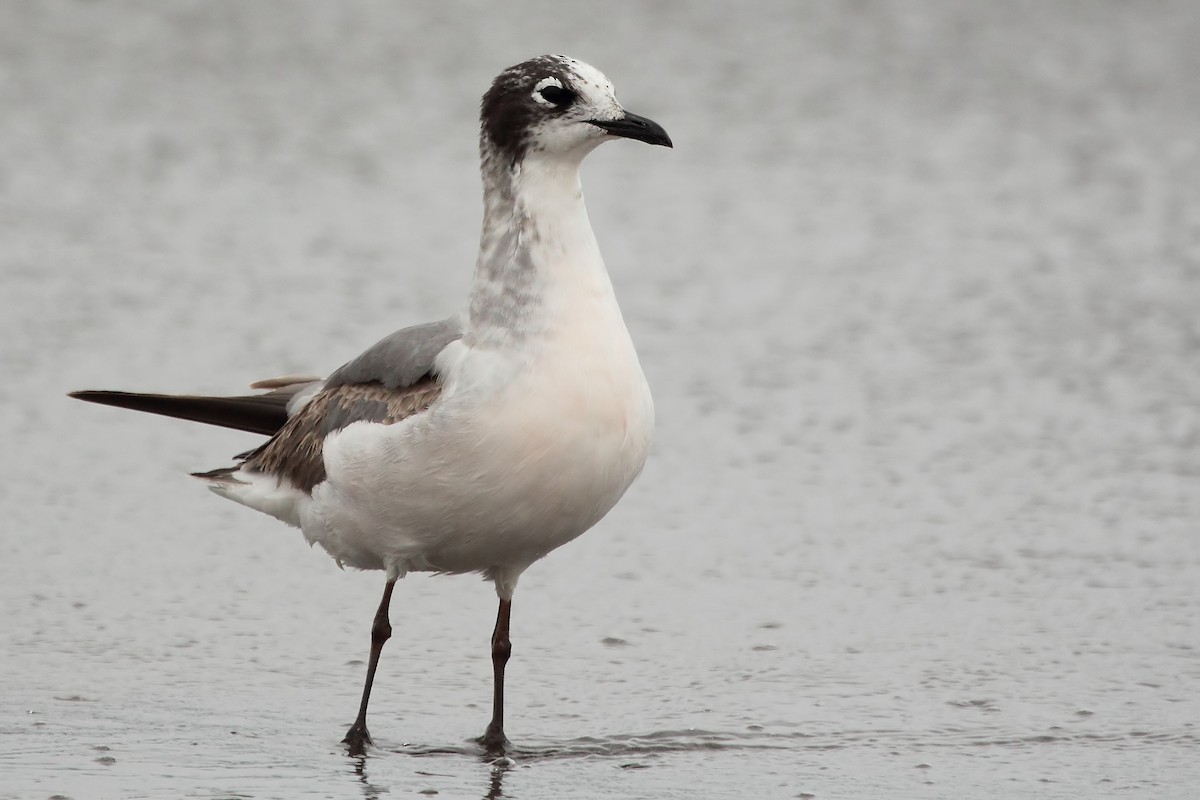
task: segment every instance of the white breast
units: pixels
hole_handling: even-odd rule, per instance
[[[446,395],[427,413],[395,426],[356,423],[326,443],[327,482],[317,487],[303,522],[304,533],[348,566],[388,569],[397,574],[417,570],[518,574],[529,564],[590,528],[612,508],[643,468],[654,425],[653,401],[631,342],[614,304],[583,304],[566,327],[551,326],[537,342],[524,342],[519,353],[452,345]]]

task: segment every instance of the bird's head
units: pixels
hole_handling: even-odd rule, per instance
[[[605,140],[618,137],[671,147],[672,143],[665,130],[655,122],[624,110],[616,99],[612,83],[598,70],[580,61],[561,55],[543,55],[510,67],[499,75],[483,98],[481,108],[481,144],[484,152],[496,155],[512,166],[530,157],[580,159]]]

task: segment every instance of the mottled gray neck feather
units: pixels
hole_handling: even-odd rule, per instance
[[[545,233],[540,205],[556,201],[555,195],[562,189],[558,184],[575,187],[564,208],[560,204],[555,210],[570,213],[570,201],[582,202],[578,187],[578,164],[567,160],[553,172],[563,180],[546,181],[544,168],[536,170],[538,185],[529,186],[527,160],[512,164],[499,153],[484,136],[481,142],[481,166],[484,200],[484,210],[479,255],[469,301],[466,341],[473,346],[492,344],[498,346],[525,339],[538,331],[539,312],[543,301],[540,272],[545,265],[538,264],[539,240]]]

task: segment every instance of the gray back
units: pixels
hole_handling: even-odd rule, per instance
[[[325,388],[346,384],[378,382],[391,389],[405,388],[413,385],[432,370],[435,357],[449,344],[463,336],[462,324],[459,318],[453,317],[440,321],[412,326],[388,335],[355,358],[334,371],[325,382]]]

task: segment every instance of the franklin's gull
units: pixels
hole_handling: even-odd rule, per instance
[[[320,544],[341,566],[386,572],[384,592],[371,629],[371,651],[358,715],[343,741],[356,756],[371,742],[365,721],[380,651],[391,634],[388,612],[395,581],[409,572],[478,573],[494,583],[500,604],[491,643],[494,679],[493,717],[480,741],[492,753],[505,748],[503,694],[512,596],[520,576],[532,563],[591,528],[610,510],[642,471],[655,422],[651,395],[618,305],[585,210],[578,169],[587,153],[614,136],[672,147],[662,126],[622,109],[609,80],[593,67],[564,56],[546,54],[502,71],[482,99],[480,146],[484,209],[479,255],[465,311],[449,319],[406,328],[383,339],[325,378],[279,378],[252,385],[266,393],[234,398],[85,391],[71,394],[82,400],[171,416],[271,436],[262,446],[239,456],[236,465],[196,474],[216,493],[300,528],[308,542]]]

